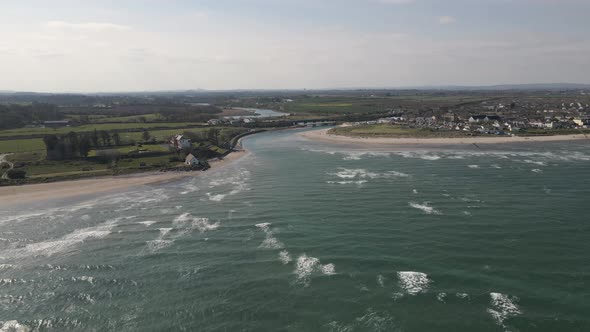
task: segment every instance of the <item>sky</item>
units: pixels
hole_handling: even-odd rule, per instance
[[[400,87],[421,86],[517,84],[524,83],[590,83],[590,0],[201,0],[1,0],[0,5],[0,90],[50,92],[99,92],[203,89],[217,90],[238,89],[308,89]]]

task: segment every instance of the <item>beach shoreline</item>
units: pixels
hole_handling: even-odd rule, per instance
[[[6,206],[59,199],[64,199],[91,195],[104,194],[128,189],[134,187],[146,185],[159,185],[189,177],[205,175],[218,170],[244,157],[250,153],[246,151],[237,151],[229,154],[220,160],[210,161],[211,169],[205,172],[199,171],[189,171],[151,172],[118,176],[96,177],[89,178],[38,184],[29,184],[17,186],[6,186],[0,187],[0,206]]]
[[[317,130],[302,132],[297,135],[312,140],[333,143],[355,143],[363,145],[397,146],[410,145],[461,145],[484,144],[494,144],[534,142],[544,142],[565,141],[590,139],[590,137],[581,134],[567,135],[543,136],[528,137],[516,136],[472,137],[450,138],[396,138],[374,137],[354,137],[329,134],[328,131],[332,128],[326,128]]]

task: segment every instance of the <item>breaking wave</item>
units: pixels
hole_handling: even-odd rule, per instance
[[[491,301],[491,308],[488,308],[487,311],[500,327],[507,328],[504,324],[505,320],[509,318],[517,316],[521,314],[521,312],[519,308],[514,302],[519,299],[515,297],[509,297],[508,295],[492,292],[494,293],[490,293]]]
[[[296,264],[296,268],[294,272],[298,281],[308,286],[313,273],[320,273],[326,275],[335,275],[335,265],[330,263],[323,265],[321,264],[319,259],[315,257],[311,257],[306,255],[307,254],[303,254],[298,257]]]
[[[274,238],[274,233],[270,228],[271,223],[261,223],[254,225],[258,228],[262,230],[265,234],[265,240],[261,243],[259,247],[261,248],[272,249],[281,249],[284,247],[283,243],[279,241],[275,236]]]
[[[407,271],[403,271],[397,273],[399,280],[399,285],[407,294],[411,295],[415,295],[426,291],[429,287],[430,281],[425,273],[419,272]]]
[[[414,207],[412,208],[418,209],[422,211],[427,214],[433,214],[438,215],[442,214],[441,212],[432,207],[428,205],[430,203],[426,202],[423,202],[425,203],[421,204],[413,202],[409,202],[409,206]]]

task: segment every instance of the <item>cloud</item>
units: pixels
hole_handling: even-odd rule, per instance
[[[379,2],[385,4],[406,4],[414,2],[414,0],[376,0]]]
[[[96,32],[111,31],[121,31],[128,30],[131,28],[129,26],[110,23],[85,22],[83,23],[74,23],[63,21],[50,21],[45,24],[49,28],[55,29],[74,30],[79,30]]]
[[[438,20],[439,24],[445,25],[455,23],[456,21],[456,19],[454,17],[450,16],[441,16],[437,18],[439,19]]]

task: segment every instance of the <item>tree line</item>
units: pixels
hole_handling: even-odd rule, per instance
[[[53,135],[55,134],[46,135],[43,139],[46,149],[48,160],[65,160],[79,158],[87,158],[90,150],[105,147],[118,146],[122,144],[121,138],[118,132],[111,133],[103,130],[99,131],[95,130],[94,132],[86,133],[82,133],[70,132],[65,135]],[[143,133],[143,137],[150,137],[147,131]]]
[[[0,129],[8,129],[21,128],[28,124],[31,124],[35,122],[49,121],[54,120],[61,120],[64,116],[56,105],[41,103],[33,103],[28,105],[22,105],[14,104],[4,105],[0,104]]]

